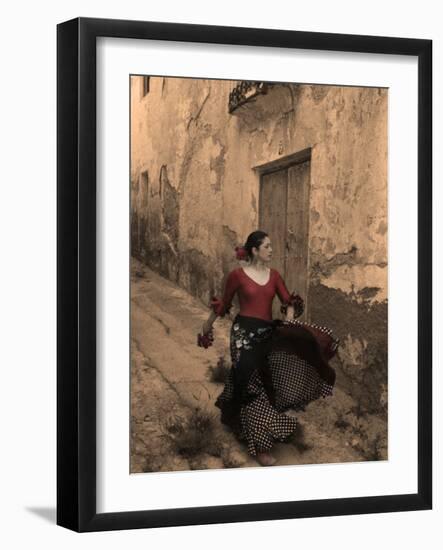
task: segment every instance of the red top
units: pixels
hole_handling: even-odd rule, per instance
[[[266,320],[272,320],[272,302],[276,293],[283,304],[288,304],[292,302],[294,295],[289,293],[285,284],[281,276],[277,270],[271,268],[268,282],[263,285],[257,283],[247,275],[243,268],[240,267],[230,272],[227,278],[222,300],[215,298],[212,299],[211,306],[216,314],[222,317],[228,312],[232,305],[232,300],[236,291],[238,296],[240,308],[240,315],[260,318]]]

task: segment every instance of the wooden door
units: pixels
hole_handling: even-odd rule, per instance
[[[278,270],[284,279],[289,292],[295,291],[299,293],[305,301],[307,307],[308,232],[309,211],[310,162],[309,160],[261,176],[260,187],[259,220],[259,228],[268,233],[272,242],[273,254],[272,267]],[[280,318],[280,300],[276,298],[273,305],[273,318]],[[306,307],[304,315],[300,319],[306,319]]]
[[[305,313],[298,319],[302,320],[307,319],[308,269],[308,245],[309,229],[310,161],[306,161],[288,168],[288,189],[286,219],[286,241],[285,270],[285,281],[290,292],[294,290],[299,293],[305,302]]]

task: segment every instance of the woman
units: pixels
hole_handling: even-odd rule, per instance
[[[213,323],[218,316],[223,317],[231,308],[234,295],[238,295],[240,311],[232,323],[230,338],[231,369],[223,391],[215,402],[221,410],[221,421],[232,429],[240,439],[245,441],[249,452],[263,466],[273,465],[276,461],[270,451],[276,441],[286,441],[297,429],[297,419],[285,415],[283,411],[290,409],[300,410],[312,400],[332,394],[336,374],[326,362],[336,351],[338,340],[332,337],[330,330],[294,320],[294,312],[300,315],[303,310],[303,302],[298,295],[289,293],[283,280],[278,271],[268,266],[272,257],[272,248],[269,236],[262,231],[255,231],[249,235],[245,245],[237,249],[237,259],[248,259],[248,265],[233,270],[228,275],[222,299],[212,298],[210,316],[203,326],[203,336],[199,335],[199,345],[206,347],[212,343]],[[272,303],[276,293],[282,303],[281,310],[286,316],[286,321],[272,320]]]

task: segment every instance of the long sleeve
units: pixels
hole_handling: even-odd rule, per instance
[[[210,306],[216,314],[222,317],[227,313],[228,313],[232,306],[232,300],[238,288],[239,284],[239,280],[236,271],[231,271],[228,276],[226,281],[222,300],[214,296],[211,300]]]
[[[284,305],[288,303],[290,299],[291,296],[289,292],[283,279],[278,271],[276,271],[276,291],[281,303]]]
[[[294,315],[297,316],[302,315],[304,307],[303,301],[299,295],[295,291],[290,294],[283,279],[280,274],[276,271],[276,291],[279,298],[282,304],[280,309],[282,313],[286,314],[288,306],[294,307]]]

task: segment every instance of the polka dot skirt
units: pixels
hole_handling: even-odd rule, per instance
[[[269,356],[269,364],[276,396],[276,409],[282,411],[290,409],[299,410],[303,410],[308,403],[321,397],[326,397],[332,395],[333,387],[328,384],[320,378],[317,370],[304,360],[293,354],[282,351],[273,351]]]
[[[296,429],[296,420],[284,414],[279,413],[270,403],[267,395],[257,371],[251,375],[248,386],[248,393],[256,395],[251,402],[241,407],[240,412],[240,430],[237,434],[238,438],[246,443],[249,453],[254,456],[259,452],[268,451],[272,448],[276,440],[283,441],[293,433]],[[221,408],[232,399],[234,390],[233,379],[233,374],[231,370],[223,391],[216,401],[216,405]]]
[[[327,384],[319,375],[316,369],[304,360],[292,353],[274,350],[269,354],[268,363],[270,370],[275,394],[275,405],[271,404],[257,369],[250,376],[247,387],[247,392],[250,398],[247,404],[241,405],[236,434],[247,446],[248,452],[253,456],[260,452],[270,451],[276,441],[285,441],[290,435],[296,431],[297,423],[296,419],[283,413],[291,408],[296,411],[303,410],[308,403],[321,397],[326,397],[332,395],[333,387]],[[223,410],[232,402],[234,395],[234,371],[236,363],[240,356],[240,351],[236,345],[235,340],[231,338],[231,357],[233,366],[230,371],[223,390],[216,401],[216,406]]]

